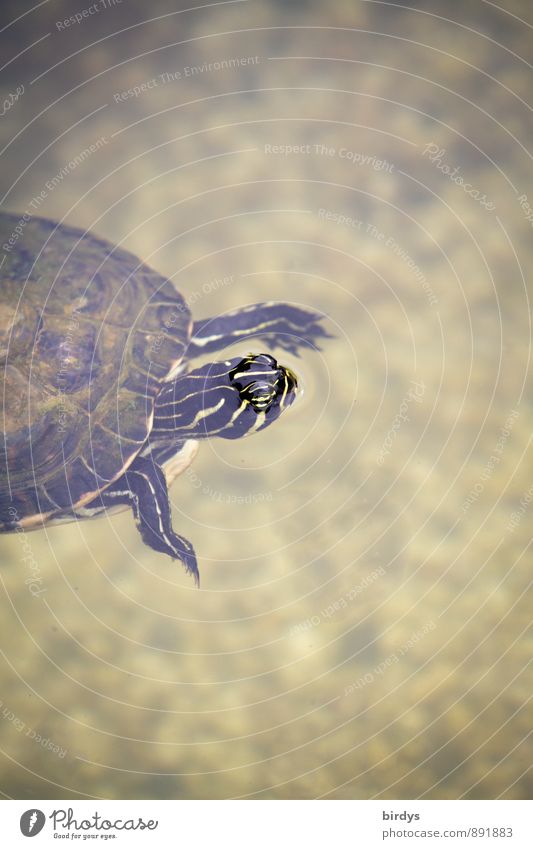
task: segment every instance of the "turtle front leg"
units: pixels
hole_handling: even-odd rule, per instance
[[[269,345],[278,347],[298,356],[298,348],[305,347],[319,348],[318,340],[331,337],[320,324],[323,316],[310,310],[279,302],[265,302],[246,307],[227,313],[222,316],[201,320],[194,323],[193,332],[187,353],[188,358],[220,350],[229,345],[258,336],[265,338]]]
[[[127,504],[132,507],[136,522],[144,542],[154,550],[168,555],[173,559],[179,559],[185,567],[186,571],[194,577],[195,583],[199,587],[199,574],[194,549],[190,542],[175,533],[172,528],[170,506],[166,479],[162,468],[149,458],[137,457],[130,468],[108,488],[101,493],[88,507],[99,506],[110,508],[119,504]]]

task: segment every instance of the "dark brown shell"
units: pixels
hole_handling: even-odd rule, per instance
[[[126,469],[141,448],[151,428],[154,401],[162,382],[178,369],[192,332],[190,311],[173,284],[128,253],[95,236],[47,220],[2,214],[0,218],[0,260],[0,366],[2,378],[0,466],[0,530],[17,522],[29,527],[60,511],[85,503]]]

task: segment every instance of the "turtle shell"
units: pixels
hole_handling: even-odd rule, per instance
[[[135,256],[89,233],[35,217],[1,214],[0,219],[0,244],[4,252],[0,271],[0,365],[2,379],[0,461],[0,529],[10,530],[15,523],[27,528],[41,523],[59,512],[87,503],[129,466],[146,440],[152,425],[154,400],[163,382],[178,372],[191,335],[190,309],[170,281],[140,262]]]

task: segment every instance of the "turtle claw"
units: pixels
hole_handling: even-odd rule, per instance
[[[169,521],[165,528],[154,528],[153,523],[145,515],[141,514],[138,520],[138,525],[143,541],[154,550],[167,555],[174,561],[179,561],[183,566],[188,574],[192,576],[197,587],[200,585],[200,579],[196,556],[192,544],[187,540],[174,532]]]
[[[269,345],[280,348],[293,356],[300,357],[302,349],[311,349],[315,351],[321,351],[322,349],[318,340],[325,338],[333,338],[330,334],[325,331],[320,324],[314,324],[302,331],[301,337],[296,334],[292,335],[276,334],[271,336],[267,335],[266,340]]]
[[[173,533],[172,541],[173,547],[173,551],[166,551],[174,560],[179,560],[184,567],[187,573],[193,577],[196,587],[200,587],[200,577],[197,563],[197,559],[192,545],[185,539]]]
[[[199,574],[196,556],[192,544],[186,539],[175,533],[172,527],[169,499],[165,475],[161,467],[151,460],[143,458],[143,463],[138,462],[142,458],[137,458],[132,468],[125,475],[137,490],[139,499],[133,506],[135,517],[144,542],[153,549],[181,562],[186,570],[194,579],[196,586],[199,587]]]
[[[321,325],[324,315],[290,304],[267,302],[253,305],[222,316],[195,322],[188,352],[189,357],[222,350],[227,346],[236,342],[244,342],[258,336],[271,346],[280,348],[295,356],[299,356],[299,349],[306,348],[321,350],[319,340],[332,337]]]
[[[154,550],[167,555],[174,560],[180,560],[189,575],[193,576],[196,586],[199,586],[199,574],[196,557],[193,546],[189,541],[175,533],[173,529],[166,478],[162,468],[150,458],[138,456],[127,471],[109,487],[101,493],[95,501],[106,507],[114,506],[119,503],[126,503],[132,507],[135,519],[144,543]]]

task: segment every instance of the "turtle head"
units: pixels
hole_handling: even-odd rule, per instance
[[[250,354],[242,358],[235,358],[221,362],[210,363],[180,376],[165,387],[156,402],[153,431],[153,437],[159,437],[162,430],[175,438],[203,438],[214,436],[230,439],[236,439],[263,429],[276,420],[293,402],[297,393],[297,378],[292,370],[280,364],[269,354]]]
[[[256,414],[267,413],[272,409],[281,411],[291,404],[295,398],[297,387],[297,378],[293,371],[281,365],[271,356],[267,354],[254,355],[250,354],[243,359],[239,360],[228,373],[230,384],[238,391],[241,402],[248,404]]]

